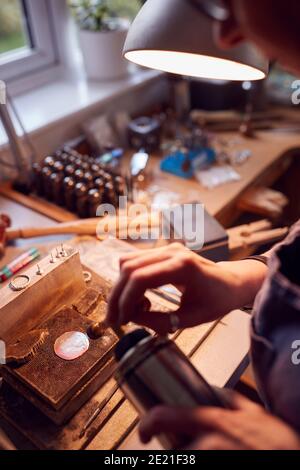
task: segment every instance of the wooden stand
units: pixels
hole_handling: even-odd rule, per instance
[[[89,292],[96,294],[96,300],[103,303],[109,286],[93,272],[91,287],[87,289],[78,252],[65,246],[65,256],[57,258],[54,251],[53,256],[47,256],[38,266],[33,266],[25,273],[30,279],[30,283],[24,291],[14,293],[8,285],[3,288],[2,293],[0,313],[1,320],[1,335],[7,344],[14,344],[19,339],[34,329],[40,329],[47,332],[48,336],[35,355],[26,363],[17,367],[3,366],[1,372],[4,379],[18,394],[30,402],[46,416],[59,426],[70,419],[113,373],[114,369],[112,358],[114,347],[117,341],[116,335],[109,329],[105,330],[102,337],[96,340],[90,340],[89,350],[81,357],[75,361],[67,362],[55,355],[54,344],[57,338],[68,331],[77,331],[85,333],[93,322],[99,318],[91,318],[90,314],[98,315],[96,302],[93,302],[93,309],[85,308]],[[78,305],[82,305],[82,311],[75,310]]]

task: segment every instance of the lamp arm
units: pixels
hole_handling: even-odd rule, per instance
[[[19,175],[19,182],[26,184],[29,182],[29,170],[26,156],[23,149],[11,118],[8,108],[6,104],[0,104],[0,118],[8,138],[10,146],[15,162]]]

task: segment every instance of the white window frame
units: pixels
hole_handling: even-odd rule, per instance
[[[45,72],[52,68],[53,69],[59,65],[59,57],[56,39],[51,0],[25,0],[26,8],[33,47],[32,50],[26,47],[17,51],[6,53],[0,56],[0,79],[6,82],[13,93],[19,93],[39,84],[35,81],[31,81],[33,75],[41,74],[45,76]],[[42,81],[46,81],[44,77]]]

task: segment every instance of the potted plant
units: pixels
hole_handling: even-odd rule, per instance
[[[79,29],[79,38],[84,60],[86,70],[88,78],[92,79],[105,80],[117,79],[125,76],[128,72],[128,66],[127,61],[123,59],[122,52],[129,25],[129,19],[121,17],[122,14],[133,13],[133,8],[139,4],[138,0],[123,0],[123,6],[129,3],[129,9],[120,8],[120,2],[117,0],[71,0],[70,5]]]

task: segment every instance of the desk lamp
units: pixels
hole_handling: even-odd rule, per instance
[[[220,0],[147,0],[131,26],[124,48],[124,57],[135,64],[175,74],[208,79],[217,79],[235,81],[253,81],[260,80],[266,77],[268,70],[268,62],[254,46],[245,43],[229,50],[222,50],[217,47],[213,35],[213,20],[224,21],[229,18],[229,12],[226,8],[225,3]]]

